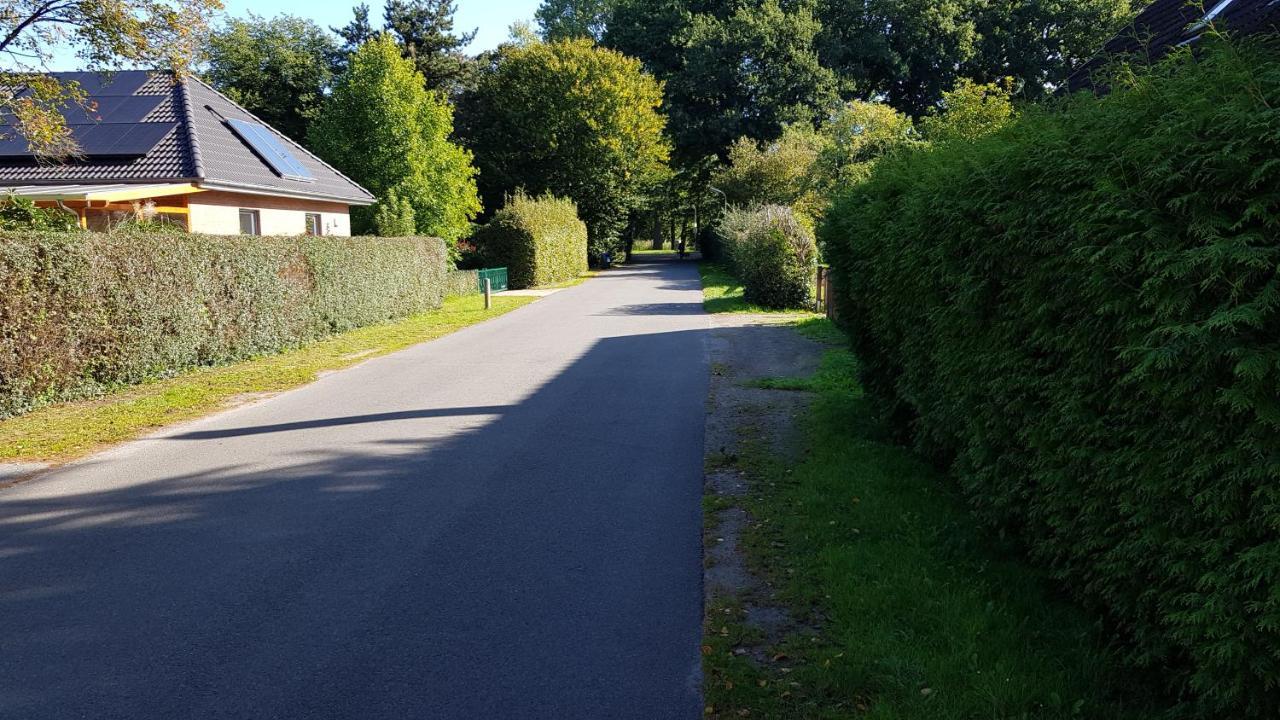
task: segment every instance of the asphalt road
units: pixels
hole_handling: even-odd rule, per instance
[[[707,324],[694,265],[662,263],[615,271],[478,327],[325,377],[313,385],[111,451],[0,493],[0,718],[354,718],[693,718],[700,717],[701,497]]]

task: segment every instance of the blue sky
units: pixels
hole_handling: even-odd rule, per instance
[[[457,9],[455,31],[460,32],[479,31],[468,51],[474,53],[495,47],[507,38],[509,25],[519,21],[532,21],[540,0],[457,0]],[[256,15],[269,16],[285,13],[310,18],[323,27],[345,25],[352,17],[351,8],[358,2],[335,2],[331,0],[224,0],[227,15],[242,17],[251,11]],[[76,59],[67,52],[58,54],[52,70],[78,70]],[[369,0],[371,21],[376,25],[380,23],[384,2],[380,0]]]

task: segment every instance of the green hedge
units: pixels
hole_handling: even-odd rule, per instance
[[[192,367],[223,363],[288,348],[327,335],[439,307],[445,282],[445,243],[429,238],[219,237],[164,233],[23,233],[0,234],[0,418],[21,412],[41,403],[91,395],[110,387],[168,376]]]
[[[453,270],[446,274],[443,293],[445,297],[456,297],[479,294],[481,292],[479,284],[479,274],[477,270]]]
[[[744,297],[747,302],[773,309],[809,308],[816,279],[817,249],[812,231],[798,220],[793,210],[785,206],[767,205],[750,209],[729,209],[717,226],[715,247],[718,254],[727,260],[733,272],[743,283]]]
[[[587,271],[587,227],[579,218],[577,206],[569,200],[546,196],[534,198],[518,192],[508,200],[504,208],[496,212],[491,221],[476,232],[472,239],[487,267],[508,267],[510,289],[521,289],[556,283],[575,278]]]
[[[1280,240],[1280,62],[1276,44],[1225,46],[1215,39],[1197,62],[1182,54],[1145,75],[1118,80],[1109,98],[1075,97],[1054,108],[1032,111],[1004,131],[974,143],[946,145],[881,161],[870,179],[839,196],[821,233],[871,397],[919,449],[950,466],[981,517],[1022,535],[1032,555],[1082,601],[1107,616],[1130,662],[1170,682],[1186,716],[1280,718]]]

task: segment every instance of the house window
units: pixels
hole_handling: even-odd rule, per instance
[[[317,213],[306,213],[305,218],[305,232],[307,235],[318,236],[323,235],[323,227],[321,214]]]
[[[255,210],[239,209],[239,217],[240,233],[248,235],[261,235],[261,230],[259,212]]]

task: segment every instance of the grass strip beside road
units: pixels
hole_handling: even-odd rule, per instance
[[[340,370],[378,356],[401,350],[501,315],[534,301],[531,297],[494,296],[492,309],[485,310],[483,296],[472,295],[446,299],[441,309],[398,321],[346,332],[294,350],[229,365],[195,370],[167,379],[124,389],[96,399],[47,406],[14,418],[0,421],[0,462],[47,463],[68,461],[113,444],[134,439],[169,425],[195,419],[235,404],[237,400],[282,392],[314,381],[321,373]]]
[[[968,720],[974,718],[1145,718],[1157,715],[1138,691],[1126,687],[1095,620],[1063,598],[1015,547],[977,524],[951,482],[909,451],[890,442],[858,385],[855,356],[842,346],[831,346],[816,377],[757,380],[755,386],[815,393],[804,428],[807,451],[799,464],[774,457],[744,428],[744,451],[729,462],[749,478],[750,492],[741,498],[708,497],[709,511],[728,501],[748,511],[751,519],[741,539],[749,568],[770,583],[797,626],[778,644],[761,647],[761,632],[748,622],[747,608],[731,603],[709,609],[704,664],[708,718],[862,718],[882,720]],[[821,339],[834,337],[828,320],[802,322],[802,333]]]
[[[744,297],[744,289],[740,281],[725,267],[717,263],[702,262],[698,265],[703,287],[704,309],[707,313],[763,313],[776,314],[821,316],[810,311],[800,310],[779,310],[761,307],[747,302]]]

